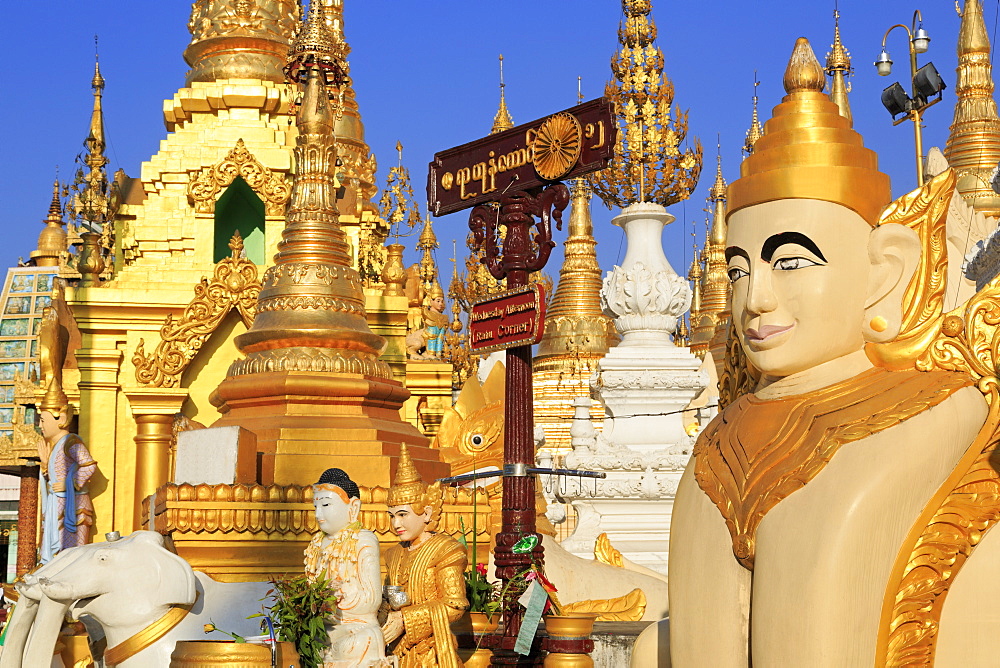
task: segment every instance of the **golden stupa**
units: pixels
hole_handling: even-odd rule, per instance
[[[943,154],[958,176],[957,190],[975,210],[994,218],[1000,217],[1000,195],[993,191],[990,182],[991,175],[1000,161],[1000,120],[993,94],[994,90],[991,61],[991,48],[980,0],[965,0],[957,46],[958,62],[955,90],[956,100],[954,116]]]

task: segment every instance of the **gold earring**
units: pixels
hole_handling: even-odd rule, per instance
[[[888,322],[884,317],[880,316],[876,316],[871,319],[869,324],[870,328],[876,332],[882,332],[886,330],[888,326]]]

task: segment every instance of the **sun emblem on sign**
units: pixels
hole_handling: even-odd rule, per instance
[[[571,114],[564,112],[551,116],[544,121],[538,130],[533,143],[534,152],[533,165],[539,177],[548,181],[556,181],[568,174],[576,165],[582,151],[582,131],[578,120]]]

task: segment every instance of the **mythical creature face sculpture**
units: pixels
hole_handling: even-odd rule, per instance
[[[820,200],[786,199],[755,205],[735,212],[730,218],[727,255],[729,278],[733,285],[733,316],[737,331],[750,363],[772,380],[795,374],[863,349],[866,341],[881,342],[892,340],[900,331],[902,295],[919,259],[920,245],[916,234],[902,225],[888,224],[874,228],[859,215],[844,206]]]

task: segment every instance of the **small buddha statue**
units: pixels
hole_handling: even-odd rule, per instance
[[[384,651],[385,644],[377,617],[382,598],[379,545],[375,534],[362,528],[359,518],[361,506],[359,488],[342,469],[332,468],[325,471],[313,487],[313,500],[319,531],[311,540],[305,551],[305,575],[312,581],[322,579],[332,584],[337,591],[337,608],[335,614],[325,622],[330,644],[322,668],[378,667],[388,666]]]
[[[390,612],[383,628],[384,635],[399,663],[399,668],[459,668],[463,665],[458,656],[456,640],[449,625],[461,616],[469,604],[465,595],[464,571],[467,565],[467,553],[458,541],[434,530],[441,511],[442,500],[439,483],[428,486],[422,481],[409,455],[407,446],[403,443],[394,482],[389,491],[387,501],[391,529],[400,537],[400,543],[389,548],[385,553],[387,586],[400,587],[406,592],[408,603]]]
[[[946,270],[945,221],[956,178],[950,169],[892,204],[888,176],[878,171],[877,158],[823,90],[825,76],[806,39],[798,40],[784,77],[786,93],[729,191],[727,257],[735,336],[721,385],[744,387],[700,435],[678,489],[672,515],[669,574],[671,660],[674,668],[772,666],[849,667],[898,665],[959,667],[996,665],[1000,634],[986,631],[1000,598],[1000,533],[991,530],[1000,516],[1000,476],[991,464],[1000,421],[996,406],[997,331],[996,312],[1000,282],[959,315],[941,313]]]

